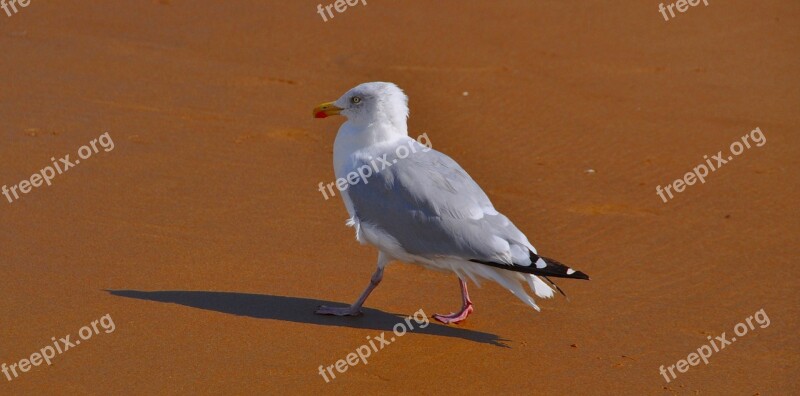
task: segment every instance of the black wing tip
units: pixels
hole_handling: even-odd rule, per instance
[[[529,273],[535,275],[584,280],[590,280],[590,278],[586,273],[575,270],[555,260],[548,258],[539,256],[532,252],[530,252],[531,265],[527,266],[502,264],[489,261],[474,259],[470,259],[470,261],[512,271],[518,272]],[[542,268],[537,268],[535,264],[540,258],[545,261],[548,267]]]
[[[591,280],[590,277],[586,274],[580,271],[577,271],[571,275],[574,279],[587,280]]]
[[[584,280],[590,280],[590,277],[584,272],[575,270],[564,264],[556,260],[538,255],[530,251],[531,262],[535,264],[536,261],[541,258],[548,266],[539,271],[545,272],[550,276],[564,278]]]
[[[558,278],[562,278],[582,280],[591,280],[589,276],[583,272],[574,270],[568,267],[563,268],[558,268],[555,270],[550,269],[550,270],[545,269],[532,271],[531,273],[535,275],[544,275]]]

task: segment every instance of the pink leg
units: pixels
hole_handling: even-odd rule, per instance
[[[462,307],[460,312],[445,315],[437,314],[433,315],[434,319],[446,324],[451,324],[449,323],[457,324],[466,319],[470,313],[474,311],[473,304],[468,295],[467,286],[465,281],[459,278],[462,296]]]
[[[330,307],[322,305],[314,313],[324,315],[349,316],[357,316],[362,314],[360,309],[370,294],[378,285],[382,280],[384,265],[389,261],[387,256],[386,256],[381,252],[378,259],[378,267],[375,273],[374,273],[368,286],[362,293],[358,300],[348,307]]]

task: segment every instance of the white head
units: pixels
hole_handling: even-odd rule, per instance
[[[324,118],[331,115],[344,115],[351,124],[365,127],[383,123],[407,134],[407,120],[409,113],[407,97],[402,90],[393,83],[383,82],[372,82],[361,84],[351,89],[334,102],[323,103],[313,110],[315,118]]]

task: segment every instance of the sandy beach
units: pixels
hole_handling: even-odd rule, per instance
[[[322,17],[315,2],[108,1],[104,2],[32,2],[10,14],[0,9],[0,184],[10,189],[0,199],[0,364],[16,367],[0,375],[0,394],[419,394],[786,395],[798,392],[800,371],[798,233],[800,90],[800,3],[792,1],[701,3],[665,21],[657,2],[556,2],[366,1]],[[324,198],[317,184],[333,182],[332,143],[344,118],[313,119],[311,109],[366,81],[393,81],[409,95],[409,135],[427,134],[433,147],[459,162],[540,252],[590,274],[592,281],[559,281],[567,296],[541,301],[538,313],[496,284],[470,285],[475,311],[463,325],[442,325],[427,317],[456,310],[460,303],[456,277],[401,263],[391,264],[360,318],[313,315],[318,304],[347,305],[359,296],[374,270],[376,250],[356,242],[340,197]],[[380,337],[393,339],[328,380],[319,372]],[[702,164],[716,166],[699,183],[674,183]],[[690,356],[713,350],[700,364]]]

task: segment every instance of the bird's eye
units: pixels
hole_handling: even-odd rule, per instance
[[[354,104],[356,104],[360,103],[362,99],[360,97],[356,96],[355,96],[351,98],[351,102]]]

